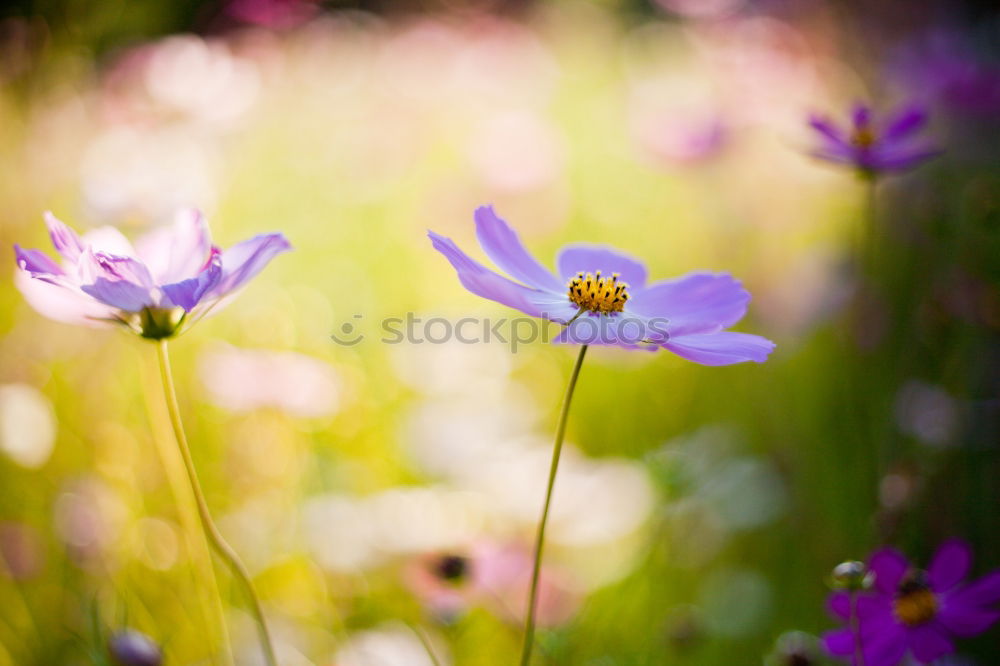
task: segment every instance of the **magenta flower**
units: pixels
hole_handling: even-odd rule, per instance
[[[900,552],[889,548],[878,551],[871,556],[868,566],[875,578],[872,590],[858,593],[855,604],[859,629],[858,634],[865,666],[896,666],[909,654],[917,663],[929,663],[955,651],[954,639],[974,636],[985,631],[1000,618],[1000,570],[996,570],[971,583],[962,583],[971,568],[972,554],[970,547],[961,540],[949,540],[939,547],[926,571],[914,568]],[[822,640],[831,655],[851,660],[855,664],[855,636],[849,627],[827,633]],[[835,615],[850,625],[851,603],[849,592],[841,591],[830,596],[829,607]]]
[[[212,244],[204,217],[197,211],[191,210],[180,213],[173,227],[156,230],[139,239],[135,249],[117,229],[106,227],[93,230],[81,237],[50,213],[44,214],[52,242],[62,259],[61,265],[40,251],[15,246],[17,266],[16,283],[28,302],[40,313],[58,321],[97,326],[124,325],[146,338],[161,339],[177,335],[183,325],[194,322],[256,275],[273,257],[292,248],[280,233],[262,234],[242,242],[225,251]]]
[[[773,342],[759,336],[723,330],[741,320],[751,296],[730,274],[695,273],[646,285],[647,271],[641,262],[608,247],[580,244],[565,246],[557,258],[557,274],[553,274],[527,253],[515,231],[495,214],[491,206],[477,208],[475,218],[478,239],[485,253],[514,280],[492,271],[463,253],[452,240],[429,231],[433,246],[449,260],[465,288],[479,296],[510,306],[527,314],[566,325],[554,341],[559,343],[612,345],[630,349],[666,349],[686,359],[706,365],[725,365],[747,361],[764,362],[774,347]]]
[[[904,107],[880,121],[873,117],[872,109],[860,104],[855,106],[851,116],[851,127],[846,131],[828,119],[814,114],[809,117],[809,124],[819,136],[821,145],[811,153],[815,157],[832,162],[852,166],[864,175],[873,176],[883,172],[904,170],[940,153],[940,151],[919,140],[915,135],[926,125],[927,117],[922,108],[915,106]]]

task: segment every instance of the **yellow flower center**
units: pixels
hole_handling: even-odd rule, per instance
[[[602,272],[598,271],[594,274],[580,272],[568,282],[568,293],[570,301],[580,307],[595,313],[606,314],[622,311],[629,296],[627,291],[628,285],[623,282],[619,282],[619,275],[616,273],[607,278],[600,277]]]
[[[874,133],[870,127],[866,125],[862,125],[854,130],[851,137],[851,143],[860,148],[867,148],[875,143],[876,137]]]
[[[918,577],[907,577],[900,586],[893,603],[893,611],[896,618],[901,622],[909,626],[914,626],[922,624],[930,620],[936,615],[938,608],[938,601],[931,589]]]

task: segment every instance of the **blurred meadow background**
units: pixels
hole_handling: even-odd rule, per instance
[[[221,627],[203,585],[207,558],[173,446],[152,344],[119,331],[94,331],[49,321],[31,309],[14,285],[13,244],[49,249],[41,214],[48,209],[79,231],[114,224],[131,237],[171,221],[180,206],[201,207],[223,247],[261,231],[282,231],[296,250],[277,258],[229,307],[171,343],[181,407],[209,506],[255,578],[283,665],[429,666],[433,663],[484,666],[517,661],[530,557],[558,409],[574,350],[545,343],[383,343],[382,320],[391,317],[511,317],[516,313],[467,293],[424,235],[429,227],[474,250],[473,208],[491,202],[545,263],[569,240],[612,244],[644,259],[654,280],[702,269],[733,272],[755,297],[739,329],[767,336],[779,345],[768,362],[710,369],[672,356],[594,348],[583,370],[570,420],[543,572],[537,663],[579,665],[833,664],[816,653],[799,662],[787,647],[835,626],[823,605],[832,566],[890,542],[923,561],[943,538],[959,535],[974,544],[978,573],[1000,564],[1000,21],[991,2],[769,0],[312,2],[290,0],[23,2],[0,9],[0,355],[0,665],[109,664],[107,639],[128,626],[160,644],[169,664],[262,663],[246,606],[223,567],[214,566],[227,620]],[[909,172],[880,180],[872,215],[865,183],[849,170],[812,159],[811,111],[845,119],[856,100],[886,111],[917,100],[930,112],[929,138],[944,154]],[[997,629],[960,647],[969,664],[1000,664]],[[869,226],[871,270],[860,271],[856,245]],[[330,336],[364,338],[345,346]]]

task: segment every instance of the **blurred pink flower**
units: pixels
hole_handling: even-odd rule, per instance
[[[329,416],[337,411],[340,394],[338,378],[332,367],[318,359],[298,353],[243,349],[227,346],[222,346],[204,354],[199,361],[200,378],[216,404],[235,411],[247,411],[260,408],[273,407],[301,417],[314,417]]]
[[[0,524],[0,557],[3,561],[0,573],[8,575],[15,580],[26,580],[34,577],[40,573],[45,564],[45,550],[43,541],[38,531],[32,526],[16,522],[5,522]]]
[[[500,544],[488,541],[473,543],[464,553],[454,552],[426,554],[409,563],[404,573],[404,581],[431,611],[446,617],[452,616],[476,605],[481,605],[509,621],[520,623],[526,606],[532,568],[532,556],[523,545],[516,543]],[[577,609],[580,595],[565,575],[550,566],[543,566],[540,574],[537,622],[543,626],[554,626],[567,621]]]

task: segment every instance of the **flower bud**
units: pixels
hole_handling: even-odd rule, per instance
[[[769,666],[817,666],[821,663],[819,653],[817,639],[812,635],[797,631],[792,631],[781,635],[777,640],[774,649],[764,662]]]
[[[115,634],[109,641],[109,652],[113,662],[118,666],[161,666],[163,659],[162,653],[158,645],[150,638],[144,634],[130,629],[125,629]]]
[[[835,567],[832,573],[830,583],[833,588],[855,591],[867,589],[871,585],[873,578],[872,574],[864,563],[859,561],[845,561]]]

